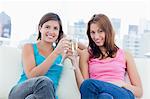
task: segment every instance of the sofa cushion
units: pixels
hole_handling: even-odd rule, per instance
[[[64,62],[64,67],[61,77],[58,88],[57,93],[57,94],[59,98],[60,99],[80,99],[80,95],[77,85],[75,76],[74,71],[72,67],[72,64],[70,60],[68,59],[67,58]]]
[[[17,82],[20,76],[21,70],[21,51],[19,49],[12,47],[0,46],[0,99],[5,99],[1,97],[7,97],[10,90]]]
[[[19,79],[22,72],[21,57],[21,50],[17,48],[5,46],[0,46],[0,99],[7,99],[8,97],[8,95],[12,87],[16,84]],[[76,82],[76,81],[73,69],[71,69],[71,61],[68,59],[66,59],[64,63],[64,67],[60,80],[57,92],[59,99],[80,99],[80,96]]]

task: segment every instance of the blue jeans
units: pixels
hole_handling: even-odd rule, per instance
[[[53,83],[49,78],[44,76],[39,76],[41,77],[37,77],[29,79],[24,82],[19,84],[12,88],[12,89],[9,94],[9,98],[7,99],[55,99],[56,95],[55,97],[55,91]]]
[[[134,99],[134,96],[132,92],[131,91],[121,87],[119,87],[113,84],[98,80],[90,79],[85,80],[83,83],[82,83],[80,87],[81,99]]]

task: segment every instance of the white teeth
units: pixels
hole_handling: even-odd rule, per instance
[[[51,33],[47,33],[47,37],[51,39],[52,38],[54,38],[53,34],[52,36]]]
[[[54,37],[50,35],[46,36],[49,38],[53,38]]]

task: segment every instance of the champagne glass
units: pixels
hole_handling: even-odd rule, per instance
[[[73,54],[73,56],[77,56],[78,52],[77,54],[78,44],[78,40],[79,39],[75,38],[71,40],[71,47]]]
[[[57,65],[59,66],[63,66],[65,57],[65,55],[62,55],[62,57],[60,61]],[[66,54],[67,52],[67,50],[65,48],[63,53]]]
[[[78,54],[77,52],[78,46],[78,38],[76,36],[72,36],[75,37],[71,39],[71,49],[73,53],[73,58],[77,58]],[[75,69],[75,67],[73,65],[71,69]]]
[[[59,66],[63,66],[64,61],[64,57],[63,55],[60,61],[60,63],[56,64]],[[67,53],[65,51],[67,50],[64,50],[64,53]]]
[[[75,36],[71,35],[67,35],[65,38],[70,41],[71,47],[71,49],[73,53],[73,57],[77,57],[78,55],[77,51],[78,47],[78,38]],[[65,57],[65,55],[63,55],[61,60],[59,64],[56,65],[60,66],[63,66]],[[67,50],[65,48],[64,50],[64,54],[66,54]],[[72,65],[71,69],[75,69],[74,65],[73,67]]]

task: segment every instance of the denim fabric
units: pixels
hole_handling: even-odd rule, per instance
[[[98,99],[114,99],[113,96],[108,93],[100,93],[97,98]]]
[[[81,99],[134,99],[134,96],[132,92],[131,91],[124,88],[119,87],[113,84],[98,80],[90,79],[88,79],[86,80],[82,83],[80,87]]]
[[[18,84],[14,87],[12,89],[10,92],[8,99],[55,99],[55,91],[53,82],[47,77],[43,76],[41,76],[39,77],[32,78],[30,79],[25,81],[25,82]]]

